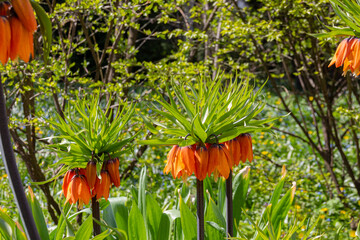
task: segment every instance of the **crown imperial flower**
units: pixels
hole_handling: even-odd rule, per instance
[[[34,57],[33,40],[33,34],[37,28],[37,24],[36,22],[34,13],[29,0],[13,0],[10,5],[8,2],[0,2],[0,32],[2,33],[0,36],[0,61],[3,65],[7,63],[8,59],[15,60],[19,58],[26,62],[30,61],[30,55]]]

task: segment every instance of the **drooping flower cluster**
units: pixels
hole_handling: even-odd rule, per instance
[[[84,204],[89,204],[91,198],[95,196],[98,201],[102,196],[107,200],[109,196],[109,191],[112,184],[118,187],[120,186],[119,163],[119,158],[114,158],[116,159],[111,159],[104,162],[102,168],[100,175],[100,179],[97,175],[96,161],[89,161],[86,168],[77,168],[67,171],[64,177],[62,188],[64,196],[69,203],[73,204],[79,201],[80,208]]]
[[[28,63],[30,56],[34,56],[33,41],[33,34],[37,28],[37,25],[32,7],[29,0],[12,0],[11,3],[7,2],[0,2],[0,61],[3,65],[7,63],[8,59],[15,60],[19,58]]]
[[[342,41],[339,45],[329,65],[330,68],[334,63],[336,67],[342,66],[343,64],[343,69],[344,75],[349,69],[353,74],[358,75],[360,74],[360,39],[352,37],[351,38],[347,38]]]
[[[215,179],[219,176],[225,177],[227,179],[232,168],[240,163],[240,161],[244,162],[247,160],[252,161],[253,159],[252,142],[250,134],[241,134],[241,135],[231,140],[224,143],[206,144],[203,146],[196,144],[190,146],[180,147],[178,145],[174,145],[168,154],[167,159],[167,163],[164,169],[164,173],[168,173],[171,172],[173,178],[179,178],[181,177],[186,178],[194,173],[197,179],[202,180],[214,173]]]

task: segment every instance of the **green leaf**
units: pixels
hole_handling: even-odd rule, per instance
[[[162,213],[159,226],[160,227],[157,233],[157,240],[169,240],[171,235],[171,230],[172,222],[173,222],[168,214],[164,213]]]
[[[111,234],[111,230],[107,229],[109,230],[107,230],[96,236],[91,239],[93,240],[102,240],[106,238]]]
[[[145,226],[144,219],[135,201],[133,201],[132,207],[129,215],[128,224],[129,229],[128,230],[129,236],[129,240],[134,240],[147,239]]]
[[[221,211],[220,210],[213,200],[210,198],[206,212],[205,219],[205,220],[207,224],[205,226],[208,237],[209,240],[212,240],[225,239],[226,235],[226,234],[221,230],[226,228],[226,223]],[[214,228],[214,224],[210,224],[209,222],[213,223],[217,223],[215,224],[220,227],[218,228]]]
[[[27,194],[27,199],[31,208],[32,213],[34,217],[35,223],[39,233],[41,239],[44,240],[49,240],[49,235],[47,225],[41,208],[39,203],[34,194],[31,188],[29,186],[29,190]]]
[[[241,212],[246,200],[247,193],[248,193],[250,177],[250,167],[247,166],[239,172],[235,177],[233,181],[233,202],[237,204],[233,204],[233,214],[234,220],[235,222],[239,222],[241,218]]]
[[[190,240],[195,240],[197,235],[197,230],[196,228],[197,224],[195,216],[192,214],[190,210],[181,197],[180,198],[180,207],[181,221],[181,225],[183,233],[185,237],[185,239]]]
[[[92,232],[93,225],[93,221],[92,216],[89,216],[81,225],[78,231],[76,232],[75,237],[76,240],[81,240],[90,239]]]
[[[163,231],[163,226],[160,225],[160,223],[162,216],[162,212],[157,201],[156,202],[150,193],[146,194],[146,206],[147,204],[146,211],[148,231],[150,232],[150,239],[156,239],[158,235],[158,233],[160,226],[161,226],[161,231],[159,232]]]
[[[40,24],[40,28],[44,41],[44,46],[43,51],[44,49],[44,53],[43,55],[45,64],[47,64],[48,59],[50,51],[50,49],[52,41],[52,24],[44,9],[36,2],[32,0],[30,2],[32,6],[35,11]]]
[[[128,232],[128,218],[129,212],[127,207],[126,206],[127,197],[119,197],[117,198],[109,198],[110,205],[106,208],[104,210],[103,218],[106,223],[111,226],[115,228],[119,229],[123,231],[127,234]]]

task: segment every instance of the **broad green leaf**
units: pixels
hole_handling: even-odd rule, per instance
[[[159,226],[159,229],[157,233],[157,240],[169,240],[171,235],[172,222],[173,222],[168,214],[164,213],[162,213]]]
[[[103,218],[107,224],[115,228],[122,230],[127,233],[128,229],[128,217],[129,213],[127,208],[126,205],[127,198],[123,197],[118,197],[120,198],[109,198],[110,205],[106,208],[104,210]]]
[[[134,240],[147,239],[146,230],[145,226],[144,219],[136,203],[133,201],[132,207],[130,211],[128,222],[128,234],[129,240]]]
[[[250,175],[250,167],[247,166],[238,173],[235,177],[233,181],[233,204],[233,214],[234,220],[235,222],[239,222],[241,218],[241,210],[244,206],[249,187]]]
[[[35,11],[40,24],[40,28],[44,41],[44,46],[43,51],[44,49],[44,56],[43,54],[45,64],[47,64],[48,59],[50,51],[50,49],[52,41],[52,24],[44,9],[36,2],[32,0],[30,2],[32,6]]]
[[[213,200],[210,197],[207,208],[205,218],[205,227],[208,237],[209,240],[212,240],[225,239],[226,235],[225,233],[221,231],[221,228],[224,229],[226,228],[226,223],[221,211],[220,210]],[[220,228],[219,229],[213,228],[215,227],[208,223],[210,222],[212,223],[216,223]]]
[[[34,217],[35,223],[39,233],[41,239],[44,240],[49,240],[49,235],[47,225],[41,208],[39,203],[34,194],[31,188],[29,186],[28,190],[27,199],[31,208],[32,213]]]
[[[163,231],[163,226],[159,225],[162,217],[162,212],[160,207],[157,201],[153,198],[151,194],[147,193],[149,194],[146,194],[146,208],[147,224],[148,230],[150,233],[150,238],[148,239],[156,239],[159,231]]]
[[[91,214],[81,225],[77,232],[76,231],[75,238],[77,240],[81,240],[90,239],[91,235],[92,235],[93,221]]]
[[[192,213],[181,197],[180,198],[180,207],[181,221],[181,225],[183,233],[185,237],[185,239],[190,240],[196,240],[197,232],[197,224],[195,216]]]

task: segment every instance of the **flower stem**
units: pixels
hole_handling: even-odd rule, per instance
[[[8,123],[6,111],[6,107],[1,77],[0,75],[0,149],[7,174],[9,179],[10,185],[14,194],[15,199],[22,221],[24,225],[25,233],[29,239],[36,240],[41,240],[37,229],[35,223],[31,210],[26,197],[20,175],[17,166],[14,154],[9,131],[8,127]]]
[[[230,173],[228,178],[226,181],[226,228],[228,236],[226,237],[233,237],[233,201],[232,194],[233,196],[232,187],[232,172],[230,169]]]
[[[204,240],[204,198],[203,183],[204,182],[197,179],[197,240]]]
[[[99,224],[97,223],[100,222],[100,210],[99,203],[96,199],[96,196],[92,198],[92,215],[94,220],[93,221],[93,228],[94,236],[99,235],[101,233],[101,229]],[[98,222],[94,221],[97,220]]]

